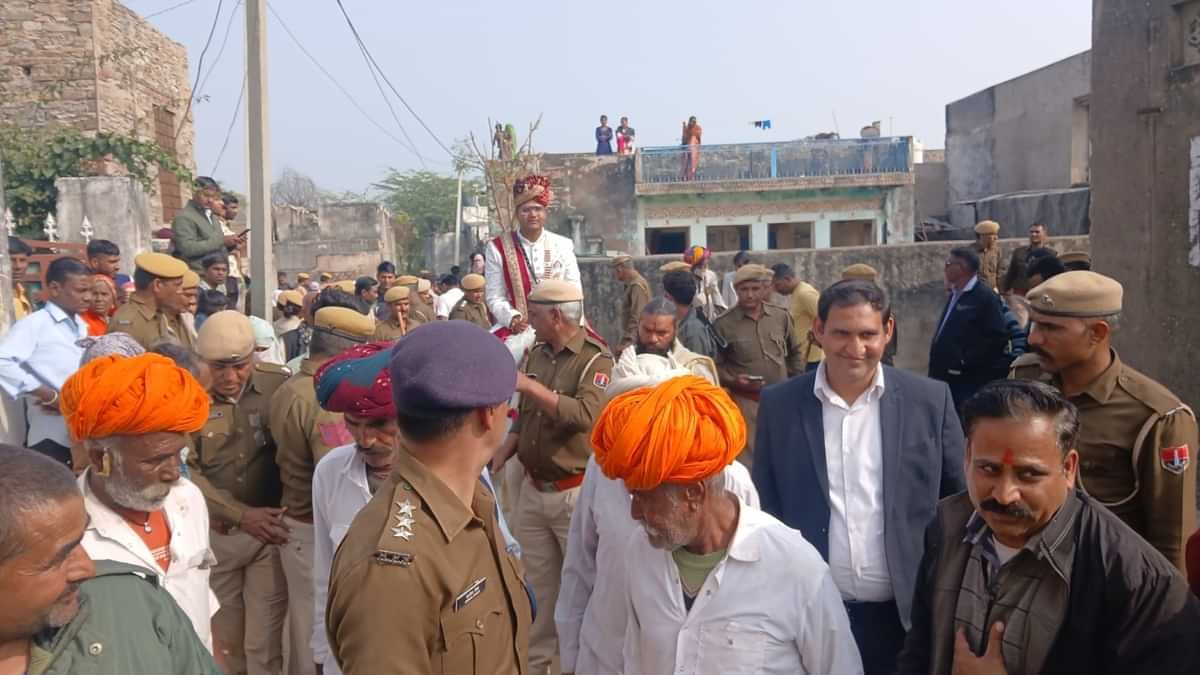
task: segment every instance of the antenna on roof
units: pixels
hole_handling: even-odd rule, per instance
[[[832,110],[832,115],[836,134],[837,132],[840,138],[840,129],[837,120],[836,114],[836,110]]]

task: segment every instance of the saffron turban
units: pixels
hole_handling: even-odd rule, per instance
[[[193,433],[200,430],[208,420],[210,402],[207,392],[191,374],[166,357],[156,354],[143,354],[132,358],[115,355],[102,356],[89,362],[66,381],[61,392],[61,410],[73,438],[79,440],[104,438],[115,435],[136,435],[157,432]]]
[[[701,246],[691,246],[684,254],[684,262],[693,266],[704,263],[711,257],[711,252],[708,248]]]
[[[591,438],[597,462],[608,478],[623,480],[629,490],[650,490],[664,483],[692,483],[701,481],[720,472],[739,455],[746,443],[746,427],[739,410],[725,391],[698,376],[690,375],[671,379],[652,388],[642,388],[619,395],[610,401],[595,424]]]
[[[549,207],[552,195],[550,181],[548,177],[540,175],[531,175],[517,180],[513,187],[513,203],[514,209],[530,201],[535,201],[544,207]]]
[[[387,367],[393,342],[376,342],[352,346],[327,362],[315,373],[314,384],[318,402],[323,409],[337,413],[347,413],[375,419],[396,417],[396,409],[392,399],[391,376]]]

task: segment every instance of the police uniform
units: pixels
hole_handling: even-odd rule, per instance
[[[1030,288],[1027,272],[1029,257],[1036,249],[1031,246],[1025,245],[1017,248],[1013,251],[1009,264],[1001,280],[999,288],[1000,293],[1018,292],[1022,294]],[[1045,244],[1042,248],[1048,249],[1052,255],[1057,255],[1057,251]]]
[[[764,302],[759,319],[749,318],[740,305],[728,311],[714,322],[715,331],[727,342],[727,347],[716,356],[720,378],[727,388],[740,375],[761,376],[763,387],[775,384],[804,371],[805,367],[803,351],[788,311]],[[729,389],[747,424],[747,445],[739,460],[752,467],[754,438],[758,408],[758,395]],[[744,265],[735,276],[735,286],[750,281],[762,281],[763,275],[760,266]]]
[[[297,608],[312,608],[314,591],[312,573],[314,537],[312,494],[312,477],[317,462],[335,448],[352,443],[353,439],[345,425],[342,414],[325,411],[318,403],[314,387],[314,377],[319,367],[333,355],[318,358],[308,357],[302,361],[298,372],[277,389],[270,399],[270,431],[276,447],[275,457],[281,484],[281,506],[287,509],[285,520],[291,531],[287,545],[278,547],[281,566],[286,581],[288,604],[298,610],[288,612],[287,626],[291,648],[288,660],[288,672],[293,675],[314,672],[310,643],[314,613]],[[317,330],[333,330],[363,342],[370,337],[374,324],[370,318],[352,309],[340,307],[325,307],[317,311],[314,321]]]
[[[515,507],[515,535],[523,550],[522,559],[540,609],[531,633],[530,664],[535,673],[544,673],[558,653],[553,611],[558,593],[570,519],[591,451],[590,434],[593,423],[603,406],[614,360],[603,342],[582,328],[557,352],[548,342],[536,342],[525,361],[523,372],[560,395],[556,416],[540,410],[528,396],[522,396],[519,414],[511,430],[518,435],[517,454],[527,473]],[[582,300],[582,291],[571,282],[544,279],[529,296],[530,304],[555,304]]]
[[[618,354],[628,346],[637,344],[638,336],[638,327],[642,311],[652,298],[648,282],[632,267],[632,256],[623,255],[616,257],[613,261],[614,269],[629,263],[632,275],[630,279],[624,282],[624,292],[622,304],[622,337],[617,349]]]
[[[1193,456],[1197,447],[1197,425],[1194,413],[1161,384],[1123,363],[1113,349],[1109,366],[1083,391],[1068,397],[1078,408],[1081,427],[1077,447],[1080,457],[1079,479],[1089,494],[1110,509],[1180,569],[1185,570],[1185,542],[1196,527],[1196,470]],[[1034,322],[1039,314],[1085,318],[1107,316],[1120,312],[1122,287],[1116,281],[1088,271],[1074,271],[1058,275],[1028,292]],[[1042,380],[1061,387],[1058,376],[1042,370],[1037,354],[1027,354],[1014,361],[1011,377]]]
[[[476,480],[469,506],[413,453],[400,452],[391,477],[356,516],[332,563],[326,617],[331,652],[345,675],[396,673],[460,675],[529,674],[527,651],[532,610],[520,562],[507,551],[496,521],[495,500],[482,482]],[[489,408],[513,395],[516,376],[515,364],[503,344],[492,336],[456,322],[439,322],[396,343],[389,366],[397,413],[428,415],[439,410]],[[553,603],[539,599],[544,614],[553,615]],[[451,375],[463,370],[474,374],[469,382]]]
[[[178,315],[173,315],[161,308],[151,305],[152,300],[145,294],[135,292],[124,305],[119,307],[109,320],[109,332],[122,332],[130,335],[147,350],[163,339],[172,340],[192,350],[195,346],[192,337]],[[137,268],[163,280],[182,279],[188,270],[187,264],[176,258],[160,253],[142,253],[134,258]]]
[[[980,261],[979,278],[987,284],[988,288],[996,289],[1001,278],[1001,253],[999,245],[995,243],[991,248],[985,248],[981,241],[977,241],[971,246],[978,256]],[[977,224],[974,229],[977,235],[999,235],[1000,225],[994,221],[986,220]]]
[[[449,315],[450,320],[464,320],[475,324],[486,330],[490,330],[493,324],[485,302],[473,303],[464,296],[452,309]],[[462,278],[460,286],[465,293],[485,288],[485,280],[482,275],[474,274],[469,274]]]
[[[289,376],[287,369],[270,363],[257,363],[246,389],[235,402],[212,394],[209,422],[191,438],[194,446],[187,459],[192,478],[205,496],[210,513],[212,549],[218,560],[209,581],[222,606],[213,619],[214,638],[223,650],[226,665],[232,673],[280,673],[282,666],[282,631],[287,605],[286,587],[280,564],[278,547],[264,543],[237,528],[245,510],[254,507],[279,507],[281,496],[280,472],[276,463],[276,448],[270,432],[270,398]],[[209,362],[240,361],[253,355],[254,337],[248,318],[232,309],[212,314],[199,331],[198,354]]]
[[[398,316],[391,308],[390,304],[405,298],[411,298],[411,290],[406,286],[397,285],[389,289],[384,296],[384,304],[379,307],[387,309],[387,319],[380,318],[377,323],[372,336],[372,341],[390,341],[398,339],[407,333],[410,327],[406,318]]]

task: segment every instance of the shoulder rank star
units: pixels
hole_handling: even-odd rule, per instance
[[[413,534],[412,529],[414,522],[412,517],[415,507],[407,498],[402,502],[395,502],[397,509],[395,516],[397,520],[396,526],[392,528],[393,536],[397,538],[401,538],[406,541],[410,540]]]

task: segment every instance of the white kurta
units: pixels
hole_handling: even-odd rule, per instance
[[[741,502],[737,528],[726,556],[717,564],[704,583],[689,612],[684,604],[678,568],[669,551],[651,547],[643,529],[631,535],[625,558],[629,569],[638,571],[630,576],[626,596],[630,613],[624,643],[624,675],[744,674],[781,675],[809,674],[852,675],[864,672],[841,597],[828,568],[816,550],[798,533],[762,511]]]
[[[622,647],[628,616],[625,594],[628,573],[637,567],[627,567],[625,555],[629,538],[642,528],[630,515],[630,496],[622,482],[606,478],[594,458],[590,457],[569,529],[560,593],[554,610],[563,672],[573,672],[577,675],[619,675],[622,671]],[[748,471],[741,463],[735,462],[724,470],[726,489],[754,507],[758,506],[758,496]]]
[[[118,561],[146,568],[159,577],[163,587],[189,618],[198,636],[208,649],[212,650],[211,619],[220,606],[209,584],[210,570],[217,563],[209,544],[209,514],[203,495],[195,485],[184,477],[172,488],[162,508],[171,532],[169,569],[164,573],[145,542],[124,518],[102,503],[88,485],[89,468],[77,479],[90,520],[82,541],[83,547],[92,558]]]
[[[564,280],[581,287],[581,278],[572,239],[544,230],[536,242],[531,242],[519,234],[517,239],[532,269],[531,282],[534,286],[542,279]],[[498,325],[507,327],[519,313],[509,300],[501,254],[492,239],[485,247],[485,297],[488,308]]]

